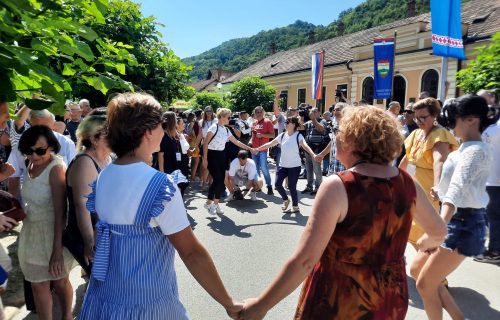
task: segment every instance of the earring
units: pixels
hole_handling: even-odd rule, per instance
[[[435,118],[433,124],[434,126],[438,126],[439,124]]]

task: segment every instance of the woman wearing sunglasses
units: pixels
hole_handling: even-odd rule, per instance
[[[420,183],[429,199],[437,211],[439,208],[439,202],[432,199],[431,194],[431,188],[438,185],[441,175],[443,165],[449,153],[458,148],[458,143],[451,133],[445,128],[439,125],[436,120],[441,110],[439,102],[433,98],[426,98],[415,103],[413,106],[414,117],[419,129],[413,131],[405,140],[404,144],[406,153],[401,162],[399,167],[405,169]],[[429,255],[426,252],[418,251],[410,266],[410,273],[413,278],[417,279],[419,273]],[[417,249],[416,242],[424,233],[421,227],[416,222],[412,222],[412,227],[408,241]]]
[[[297,183],[300,173],[301,166],[300,151],[300,146],[314,159],[316,156],[304,139],[304,138],[298,131],[300,125],[297,117],[288,117],[285,122],[285,131],[269,142],[255,149],[258,151],[264,151],[271,147],[275,146],[279,144],[281,149],[281,154],[278,167],[279,167],[276,177],[275,188],[279,193],[283,200],[282,211],[289,213],[298,213],[300,210],[298,204]],[[283,182],[285,178],[288,178],[288,185],[292,201],[292,209],[287,211],[290,201],[283,187]]]
[[[25,131],[19,140],[19,151],[28,159],[27,170],[21,190],[22,197],[27,217],[23,222],[23,226],[19,238],[18,256],[21,269],[27,281],[31,282],[37,313],[40,319],[52,319],[52,304],[51,284],[60,301],[63,319],[72,319],[71,305],[72,307],[73,290],[68,278],[70,271],[74,265],[74,261],[69,252],[62,244],[62,234],[65,223],[64,219],[66,211],[66,195],[65,174],[66,168],[62,158],[56,154],[60,151],[60,145],[52,130],[45,126],[35,125]]]
[[[488,106],[482,97],[470,95],[465,95],[451,102],[443,108],[443,123],[449,128],[454,130],[455,135],[461,139],[462,143],[459,149],[451,153],[443,165],[441,178],[438,185],[433,190],[433,196],[442,202],[440,213],[442,217],[448,225],[448,234],[443,244],[428,258],[417,279],[417,288],[422,298],[427,315],[430,320],[443,319],[443,305],[453,319],[464,319],[464,316],[451,295],[441,281],[457,268],[468,257],[476,256],[482,253],[485,242],[486,226],[485,209],[489,201],[489,197],[486,190],[486,183],[489,173],[492,156],[488,145],[482,141],[481,134],[495,120],[487,118]],[[422,240],[428,236],[424,235]]]

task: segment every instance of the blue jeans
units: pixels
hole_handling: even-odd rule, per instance
[[[272,186],[271,182],[271,178],[268,165],[267,158],[267,151],[261,151],[257,154],[252,154],[252,158],[256,165],[257,173],[258,176],[260,176],[260,172],[262,171],[267,186],[270,187]]]
[[[296,187],[301,168],[300,165],[299,167],[287,168],[281,168],[277,171],[277,175],[275,183],[275,188],[281,196],[283,200],[287,200],[288,198],[285,191],[283,187],[283,182],[286,177],[288,177],[288,187],[291,195],[292,201],[292,206],[298,206],[298,196]]]
[[[314,160],[310,155],[306,153],[305,157],[306,159],[307,181],[307,188],[312,189],[314,184],[316,191],[319,187],[322,181],[322,175],[321,162],[314,161]],[[317,179],[314,179],[314,175],[315,177]]]
[[[486,190],[490,198],[489,203],[486,209],[489,225],[489,243],[488,250],[500,253],[500,186],[487,186]]]
[[[281,156],[281,149],[279,145],[275,147],[276,149],[275,153],[276,163],[276,174],[279,170],[279,164]]]

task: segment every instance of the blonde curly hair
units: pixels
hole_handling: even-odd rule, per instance
[[[393,161],[401,152],[404,139],[401,132],[401,126],[396,119],[379,109],[372,107],[348,107],[343,109],[343,116],[339,124],[339,133],[337,137],[343,145],[347,145],[351,148],[354,155],[370,163],[381,164],[386,165]]]

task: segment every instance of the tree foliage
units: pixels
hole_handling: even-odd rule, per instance
[[[125,43],[131,46],[130,52],[136,57],[138,64],[122,66],[125,72],[122,76],[125,80],[130,81],[138,89],[151,93],[159,100],[168,104],[177,98],[181,99],[190,98],[185,96],[185,85],[188,80],[188,72],[192,69],[186,66],[161,39],[162,35],[157,29],[159,25],[154,16],[144,17],[140,10],[140,5],[129,0],[110,0],[109,7],[104,18],[106,23],[102,24],[90,17],[81,16],[87,26],[95,30],[98,36],[111,38],[116,42]],[[88,89],[82,88],[82,95],[91,93]],[[120,73],[119,69],[114,71]]]
[[[275,88],[270,85],[264,80],[257,77],[246,77],[238,81],[233,83],[230,88],[230,94],[229,98],[231,102],[233,110],[240,111],[246,111],[251,114],[254,108],[261,105],[267,111],[272,111],[274,98],[275,98]]]
[[[219,108],[228,106],[226,102],[221,96],[220,94],[212,92],[199,92],[194,96],[192,100],[192,104],[191,104],[194,109],[203,109],[208,106],[211,106],[214,110],[215,111]]]
[[[367,0],[356,7],[341,12],[336,20],[326,26],[316,25],[299,20],[288,26],[260,32],[252,37],[230,40],[197,56],[187,58],[183,60],[186,64],[194,66],[190,76],[194,79],[202,79],[206,77],[208,70],[221,67],[227,70],[238,72],[259,61],[271,54],[271,44],[275,43],[278,51],[283,51],[303,46],[310,43],[309,34],[314,31],[314,41],[321,41],[337,37],[337,31],[340,21],[344,24],[344,34],[352,33],[385,24],[405,18],[407,14],[407,0]],[[430,0],[416,0],[416,15],[429,12],[430,8]],[[470,0],[462,0],[463,3]]]
[[[474,93],[482,89],[498,90],[500,87],[500,33],[496,33],[492,38],[491,43],[487,46],[483,46],[477,49],[477,56],[475,60],[471,61],[467,68],[459,71],[457,74],[457,85],[468,93]]]
[[[1,0],[0,9],[0,99],[10,101],[24,99],[29,106],[36,109],[50,108],[54,113],[63,113],[65,99],[72,94],[73,87],[77,81],[85,82],[88,86],[105,94],[112,88],[129,89],[131,85],[120,77],[125,71],[125,64],[132,65],[137,64],[134,56],[128,51],[131,47],[123,43],[102,37],[75,17],[84,16],[98,24],[105,23],[105,16],[109,5],[107,0],[73,0],[69,1],[57,0]],[[48,99],[42,100],[30,99],[32,94],[40,94]]]

